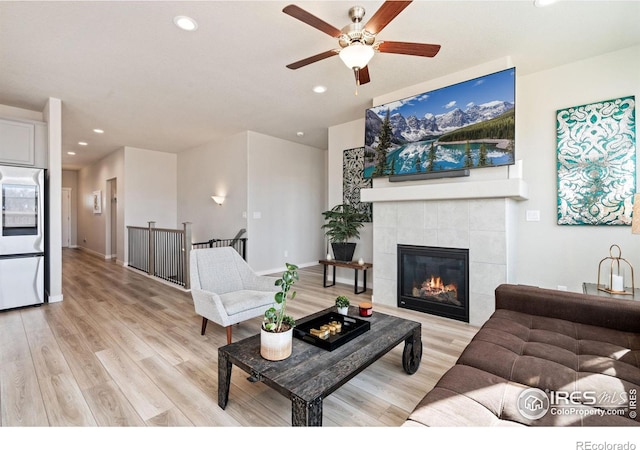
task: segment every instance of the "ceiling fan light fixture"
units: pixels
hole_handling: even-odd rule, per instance
[[[187,31],[195,31],[198,27],[197,22],[193,19],[187,16],[176,16],[173,20],[175,25],[181,29]]]
[[[374,54],[373,46],[365,45],[359,42],[353,42],[348,46],[339,51],[339,55],[344,64],[350,69],[361,69],[368,65]]]

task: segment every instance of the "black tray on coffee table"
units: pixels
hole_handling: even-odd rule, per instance
[[[295,337],[324,349],[332,351],[364,333],[370,329],[370,322],[349,316],[345,316],[334,312],[330,312],[301,323],[297,323],[293,332]],[[341,331],[329,336],[325,338],[321,338],[310,333],[310,329],[318,329],[322,326],[330,323],[336,321],[341,323]]]

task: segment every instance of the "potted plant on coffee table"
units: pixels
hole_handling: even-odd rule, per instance
[[[347,315],[348,314],[348,310],[350,303],[349,298],[343,295],[341,295],[336,298],[335,303],[336,306],[339,314],[343,315]]]
[[[337,261],[352,261],[356,245],[357,244],[348,240],[360,237],[359,230],[363,225],[366,216],[351,205],[347,204],[338,204],[331,209],[322,213],[326,222],[321,228],[325,230],[325,235],[331,243],[334,257]]]
[[[298,266],[286,262],[286,270],[279,279],[275,280],[275,285],[280,287],[280,291],[276,292],[274,296],[276,305],[270,308],[265,312],[261,329],[261,356],[267,360],[276,361],[288,358],[292,352],[293,329],[295,325],[295,320],[290,316],[286,314],[286,309],[287,301],[295,299],[296,291],[290,292],[292,286],[299,278],[298,271]]]

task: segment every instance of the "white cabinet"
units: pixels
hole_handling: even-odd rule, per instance
[[[25,120],[13,120],[0,118],[0,163],[23,166],[28,166],[40,168],[47,168],[47,126],[45,123]]]
[[[44,256],[26,256],[28,257],[9,258],[11,259],[0,258],[0,310],[32,305],[44,303]]]

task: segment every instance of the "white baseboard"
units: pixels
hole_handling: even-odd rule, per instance
[[[63,301],[63,296],[61,293],[60,295],[50,296],[48,296],[48,303],[54,303]]]
[[[117,255],[106,255],[105,258],[105,260],[110,260],[115,261],[116,264],[124,267],[125,265],[125,263],[117,258]]]
[[[273,269],[264,270],[256,271],[256,274],[264,276],[264,275],[268,275],[277,274],[284,272],[287,268],[283,265],[284,266]],[[318,265],[318,261],[313,262],[295,264],[300,268],[310,267],[313,266]]]
[[[100,253],[85,247],[79,246],[77,248],[94,256],[98,257],[102,259],[108,259],[105,254]]]
[[[122,266],[136,273],[146,277],[150,279],[184,292],[191,292],[191,290],[184,287],[176,284],[148,274],[138,269],[132,267],[127,264]]]

